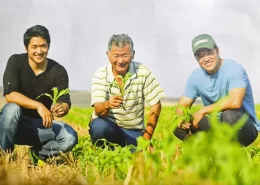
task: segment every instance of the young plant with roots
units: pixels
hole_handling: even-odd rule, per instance
[[[40,98],[41,96],[45,96],[49,97],[52,101],[52,104],[53,106],[57,104],[61,104],[64,102],[59,101],[58,103],[58,99],[62,96],[67,94],[71,91],[68,88],[64,89],[59,92],[57,87],[53,87],[51,90],[53,91],[53,95],[52,95],[48,93],[44,93],[40,95],[36,98],[36,100]],[[55,117],[54,112],[52,112],[52,113]]]
[[[174,123],[174,127],[179,126],[177,125],[181,125],[185,123],[188,123],[193,124],[191,123],[192,121],[192,116],[191,112],[189,108],[185,108],[185,107],[181,105],[177,105],[173,107],[173,116],[171,120],[172,123]]]
[[[114,87],[119,89],[120,94],[115,94],[121,96],[121,97],[125,97],[123,96],[128,92],[125,89],[125,85],[128,80],[129,80],[132,75],[132,74],[128,72],[124,77],[120,75],[117,75],[112,83],[110,84],[109,89],[110,93],[113,94],[115,93],[112,93],[112,88]],[[116,79],[120,79],[121,83],[120,85]],[[124,104],[122,104],[122,107],[125,111],[126,109],[126,107],[125,109]]]

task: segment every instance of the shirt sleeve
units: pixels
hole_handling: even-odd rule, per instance
[[[191,74],[188,79],[186,83],[183,96],[193,99],[197,99],[195,98],[199,97],[199,94],[196,88],[195,82],[194,79],[193,74]]]
[[[229,75],[229,80],[228,78],[229,84],[229,90],[236,88],[246,88],[249,82],[247,74],[244,69],[241,65],[237,65],[235,69],[230,70]]]
[[[58,92],[59,92],[68,88],[69,88],[69,81],[68,74],[65,68],[62,66],[59,73],[58,73],[59,75],[56,82],[56,87],[58,88]],[[63,95],[59,97],[57,101],[61,101],[68,104],[70,108],[71,106],[71,102],[70,95],[69,93],[64,95]]]
[[[159,102],[164,96],[165,98],[165,94],[159,83],[157,81],[153,74],[149,70],[149,72],[146,78],[144,85],[143,91],[145,99],[149,105],[150,106],[152,106]]]
[[[19,62],[17,61],[17,57],[14,55],[12,55],[9,59],[6,66],[4,73],[3,80],[3,89],[4,87],[3,96],[4,96],[11,93],[11,92],[18,91],[19,89],[19,72],[20,74],[19,67]]]
[[[93,107],[95,103],[100,102],[105,102],[108,98],[108,94],[106,84],[102,79],[95,74],[92,78],[91,93],[91,106]]]

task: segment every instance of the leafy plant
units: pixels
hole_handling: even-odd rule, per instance
[[[234,135],[241,126],[239,122],[233,126],[219,122],[218,117],[212,116],[210,118],[212,129],[206,132],[199,132],[194,136],[183,142],[173,136],[172,130],[168,129],[170,125],[177,124],[169,121],[173,114],[173,107],[163,106],[158,123],[152,141],[155,150],[151,153],[145,149],[149,141],[138,139],[138,149],[144,149],[140,152],[131,153],[129,146],[125,147],[116,146],[115,150],[110,150],[107,146],[103,148],[99,148],[92,144],[91,138],[88,132],[89,128],[87,123],[93,111],[93,107],[80,108],[78,107],[73,107],[69,115],[63,118],[65,122],[69,123],[77,130],[79,138],[78,144],[72,149],[73,160],[73,164],[65,163],[61,165],[56,165],[56,161],[44,167],[32,169],[27,166],[27,161],[23,158],[28,149],[20,146],[15,147],[15,152],[17,160],[10,161],[11,154],[0,155],[1,163],[0,168],[1,184],[40,184],[69,184],[73,185],[80,184],[115,184],[138,185],[136,184],[153,185],[161,184],[170,185],[196,185],[200,184],[205,185],[260,185],[260,135],[257,139],[251,146],[245,147],[240,146],[234,139]],[[201,108],[200,104],[190,107],[191,115]],[[150,108],[145,108],[145,122],[147,121]],[[260,105],[257,105],[257,113],[260,117]],[[26,178],[22,175],[26,173]],[[49,178],[51,174],[53,178]],[[14,174],[17,174],[14,179]]]
[[[132,75],[132,73],[128,72],[124,77],[120,75],[117,75],[114,80],[110,85],[109,90],[110,88],[110,92],[112,95],[112,87],[115,87],[119,89],[120,90],[120,94],[119,95],[123,97],[126,93],[127,93],[125,89],[125,85],[128,80]],[[121,79],[121,85],[120,85],[116,79]],[[124,109],[126,108],[122,105],[122,106]]]
[[[50,97],[50,98],[53,102],[53,104],[56,104],[60,96],[61,97],[63,95],[65,95],[69,93],[70,91],[68,88],[64,89],[59,92],[58,93],[58,89],[57,87],[53,87],[51,90],[53,91],[53,97],[52,95],[48,93],[44,93],[38,96],[36,99],[38,99],[42,96],[46,96]]]
[[[191,112],[189,108],[185,108],[185,107],[181,105],[177,105],[173,107],[173,116],[171,120],[171,122],[178,123],[176,124],[186,123],[190,123],[192,120],[192,116]],[[182,112],[181,114],[175,113],[180,110]]]
[[[64,89],[59,92],[57,87],[53,87],[51,90],[53,91],[53,97],[52,95],[48,93],[44,93],[38,96],[36,99],[38,99],[42,96],[48,96],[52,101],[52,105],[54,105],[58,103],[59,96],[60,97],[63,95],[65,95],[69,93],[70,91],[68,88]]]

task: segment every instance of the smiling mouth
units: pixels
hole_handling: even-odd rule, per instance
[[[205,67],[207,67],[211,66],[212,62],[209,62],[203,65],[207,66]]]
[[[118,65],[118,67],[123,68],[127,67],[125,66],[127,65]]]
[[[37,55],[36,58],[43,58],[45,56],[43,55]]]

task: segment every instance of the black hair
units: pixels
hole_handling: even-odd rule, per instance
[[[28,48],[28,46],[32,37],[41,37],[47,41],[48,47],[50,47],[51,40],[50,37],[48,29],[46,27],[39,25],[35,25],[37,26],[34,26],[26,30],[25,34],[24,32],[24,36],[23,38],[25,47]]]

